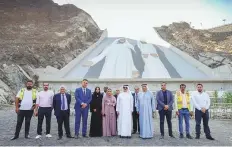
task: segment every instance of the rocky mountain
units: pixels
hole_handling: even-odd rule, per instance
[[[206,30],[195,29],[185,22],[182,22],[178,23],[173,23],[168,26],[163,26],[155,28],[155,29],[162,38],[174,46],[180,49],[206,65],[214,69],[224,65],[230,65],[232,60],[232,24],[221,26],[219,27]]]
[[[1,50],[0,59],[0,103],[5,103],[14,97],[16,91],[21,87],[22,87],[26,79],[34,77],[39,78],[34,75],[33,69],[49,66],[59,69],[76,57],[92,44],[98,40],[102,32],[89,14],[73,5],[68,4],[60,6],[51,0],[0,0],[0,52]]]

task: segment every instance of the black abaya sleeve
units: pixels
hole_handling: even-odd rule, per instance
[[[94,112],[93,109],[95,109],[95,99],[93,94],[92,97],[92,101],[90,103],[90,112]]]

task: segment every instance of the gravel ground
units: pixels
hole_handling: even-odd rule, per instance
[[[232,124],[231,120],[211,120],[210,124],[212,135],[216,140],[212,141],[205,139],[203,134],[200,140],[193,139],[191,140],[185,139],[187,138],[181,139],[178,138],[177,123],[176,119],[173,119],[173,129],[176,139],[169,138],[167,132],[168,132],[166,122],[165,125],[165,129],[166,135],[164,140],[159,140],[159,123],[158,119],[154,119],[155,133],[154,138],[145,140],[141,139],[138,134],[133,135],[131,139],[122,139],[118,137],[112,137],[90,138],[68,139],[64,136],[62,140],[57,140],[57,125],[56,121],[55,116],[52,116],[52,128],[51,133],[53,137],[49,139],[45,138],[45,135],[40,139],[37,140],[33,138],[37,135],[36,134],[37,118],[33,117],[31,122],[30,135],[33,139],[24,139],[24,124],[20,133],[20,137],[18,140],[10,141],[10,139],[13,135],[15,130],[16,120],[16,115],[13,108],[9,109],[0,110],[0,115],[1,119],[0,124],[0,145],[5,146],[74,146],[78,145],[83,146],[124,146],[128,145],[135,146],[170,146],[168,145],[177,146],[198,146],[202,145],[207,146],[232,146]],[[74,118],[73,115],[70,119],[71,124],[70,124],[72,135],[74,132]],[[194,124],[195,124],[194,120],[191,120],[191,127],[192,125],[191,132],[194,137]],[[45,124],[44,122],[43,131],[45,130]]]

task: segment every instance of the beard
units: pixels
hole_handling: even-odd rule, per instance
[[[32,88],[32,86],[27,86],[27,90],[31,90]]]
[[[46,91],[49,89],[46,87],[43,89]]]

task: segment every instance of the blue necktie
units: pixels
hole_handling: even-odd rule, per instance
[[[84,96],[86,96],[86,92],[84,88],[83,94],[84,92]]]
[[[65,103],[64,94],[62,94],[62,110],[65,110]]]

